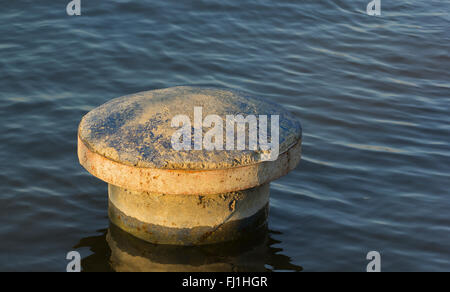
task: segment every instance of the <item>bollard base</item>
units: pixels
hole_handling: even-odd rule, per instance
[[[109,218],[113,224],[136,237],[151,243],[189,246],[210,244],[235,240],[249,236],[267,225],[270,189],[269,183],[255,188],[225,194],[209,195],[169,195],[127,190],[109,184]]]

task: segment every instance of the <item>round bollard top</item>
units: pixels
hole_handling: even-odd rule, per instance
[[[80,162],[90,173],[107,182],[124,188],[165,193],[219,193],[233,191],[257,186],[284,175],[299,163],[302,131],[299,121],[279,105],[235,91],[207,88],[185,87],[175,87],[166,89],[147,91],[114,99],[93,110],[83,117],[79,127],[78,142],[78,151]],[[275,131],[279,132],[278,147],[274,143],[276,135]],[[260,147],[265,140],[266,148]],[[203,183],[197,179],[207,179]]]

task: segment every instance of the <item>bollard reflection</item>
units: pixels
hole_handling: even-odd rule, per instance
[[[149,243],[134,237],[118,228],[111,223],[106,238],[111,251],[111,255],[110,262],[113,269],[120,272],[141,271],[164,272],[217,272],[258,271],[268,271],[265,267],[266,260],[265,256],[268,251],[268,231],[266,226],[254,234],[253,238],[245,238],[236,242],[223,243],[203,246],[192,246],[192,247],[168,245],[158,245]]]
[[[270,231],[265,227],[251,237],[232,242],[192,247],[163,245],[156,245],[141,240],[123,231],[111,223],[109,229],[99,230],[100,235],[82,238],[73,248],[82,251],[88,248],[92,253],[81,259],[82,272],[111,271],[123,272],[130,271],[145,271],[149,272],[168,271],[178,272],[176,271],[195,272],[199,271],[210,272],[247,272],[270,271],[302,271],[302,267],[291,263],[291,259],[283,253],[283,249],[275,247],[279,242],[272,237],[281,233],[274,231]]]

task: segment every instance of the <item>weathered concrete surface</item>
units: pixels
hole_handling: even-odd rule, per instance
[[[301,141],[286,152],[280,155],[276,161],[269,161],[247,166],[227,169],[203,170],[175,170],[135,167],[120,163],[106,158],[92,151],[79,139],[78,142],[78,154],[81,164],[93,175],[110,184],[118,186],[129,190],[146,191],[155,193],[174,194],[215,194],[231,192],[252,188],[272,181],[286,174],[295,168],[301,160]]]
[[[269,184],[257,188],[230,193],[211,195],[169,195],[144,192],[130,191],[109,185],[109,215],[112,223],[135,236],[149,242],[163,244],[188,245],[201,245],[232,240],[240,237],[244,234],[258,229],[266,224],[269,199]]]
[[[204,170],[223,169],[253,165],[262,162],[262,152],[249,150],[211,151],[204,150],[188,151],[179,151],[172,149],[171,138],[176,129],[171,127],[171,120],[177,115],[186,115],[194,122],[194,107],[203,107],[203,118],[209,114],[217,115],[225,120],[227,115],[269,115],[280,115],[280,154],[285,152],[301,140],[301,125],[293,115],[283,109],[280,105],[233,91],[204,88],[186,87],[174,87],[166,89],[149,91],[117,98],[89,112],[82,120],[79,127],[79,139],[93,152],[110,160],[134,167],[162,169],[191,170]],[[210,129],[203,128],[204,133]]]
[[[144,192],[132,191],[109,185],[109,200],[120,210],[128,216],[133,217],[142,222],[173,228],[191,228],[201,226],[214,227],[223,223],[247,218],[255,214],[269,203],[269,185],[267,184],[256,188],[228,193],[212,195],[172,195]]]

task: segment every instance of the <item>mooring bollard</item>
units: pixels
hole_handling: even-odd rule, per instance
[[[180,245],[200,245],[235,240],[266,225],[269,201],[269,183],[293,170],[299,164],[301,153],[301,126],[295,117],[276,104],[234,91],[191,87],[175,87],[144,92],[115,99],[89,112],[80,122],[78,138],[78,154],[81,165],[93,175],[109,184],[109,215],[111,222],[134,236],[153,243]]]

